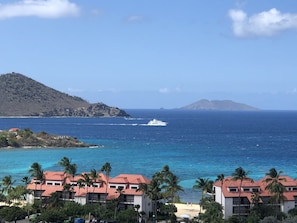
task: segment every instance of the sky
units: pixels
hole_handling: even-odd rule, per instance
[[[0,0],[0,74],[15,72],[20,73],[47,86],[70,95],[81,97],[91,103],[101,102],[111,106],[127,109],[131,108],[148,109],[162,108],[169,109],[182,107],[203,99],[214,100],[231,100],[266,110],[297,110],[297,1],[291,0],[142,0]]]

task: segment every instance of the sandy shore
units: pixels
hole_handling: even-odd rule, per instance
[[[174,205],[176,206],[177,210],[178,211],[174,214],[178,217],[182,216],[183,215],[189,215],[191,220],[194,216],[198,216],[200,209],[200,205],[196,204],[191,204],[175,203]],[[200,211],[203,212],[203,210]]]

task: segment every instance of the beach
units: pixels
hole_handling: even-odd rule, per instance
[[[182,218],[188,216],[189,216],[189,219],[191,219],[198,216],[200,211],[200,204],[193,204],[189,203],[183,204],[185,203],[174,203],[177,209],[177,212],[175,214],[178,218]],[[202,213],[204,211],[202,210],[201,210]]]

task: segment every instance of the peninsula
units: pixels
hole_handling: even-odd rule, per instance
[[[64,136],[49,134],[43,131],[39,133],[33,133],[30,129],[26,128],[27,129],[22,130],[18,128],[12,128],[8,130],[0,130],[0,148],[40,148],[53,147],[60,148],[83,147],[90,147],[96,145],[90,145],[80,141],[73,137],[68,136]]]

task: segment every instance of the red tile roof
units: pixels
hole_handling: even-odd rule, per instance
[[[266,177],[263,178],[257,181],[243,180],[242,183],[242,188],[259,188],[260,190],[260,196],[271,196],[270,192],[266,189],[268,183],[264,180],[268,178]],[[235,181],[231,179],[233,178],[232,177],[228,177],[223,180],[223,185],[222,191],[224,195],[226,198],[230,197],[238,197],[239,193],[235,192],[230,192],[229,188],[237,188],[237,191],[239,190],[240,184],[240,180]],[[297,188],[297,181],[288,176],[281,176],[284,180],[280,182],[286,187],[292,187]],[[283,194],[286,198],[288,200],[293,200],[294,202],[294,196],[297,196],[297,190],[290,190],[292,191],[287,191]],[[252,192],[248,192],[241,190],[240,196],[243,197],[247,197],[251,202],[251,198]],[[214,186],[219,187],[221,187],[222,183],[218,181],[214,183]]]
[[[52,172],[53,171],[48,171],[43,174],[45,179],[42,185],[34,183],[34,179],[32,179],[30,184],[28,184],[27,189],[34,190],[39,190],[44,191],[41,196],[50,196],[52,192],[59,191],[63,191],[63,185],[73,182],[76,182],[83,177],[80,175],[78,175],[73,178],[68,176],[62,171]],[[150,183],[150,180],[138,174],[134,175],[135,174],[121,174],[114,178],[109,178],[109,183],[122,184],[125,186],[130,184],[134,184],[138,185],[141,183]],[[95,193],[106,194],[106,187],[109,187],[105,183],[101,183],[99,187],[86,187],[72,186],[71,190],[75,192],[75,196],[79,196],[81,197],[86,196],[87,192],[90,193]],[[107,192],[108,194],[107,199],[113,199],[117,198],[120,194],[115,188],[107,188]],[[130,189],[125,187],[125,188],[122,192],[123,194],[132,195],[142,195],[144,191],[136,191],[136,189]],[[99,173],[100,178],[95,181],[99,184],[102,180],[106,182],[108,178],[103,173]],[[61,182],[61,186],[57,185],[47,185],[46,183],[50,181],[57,182]]]

